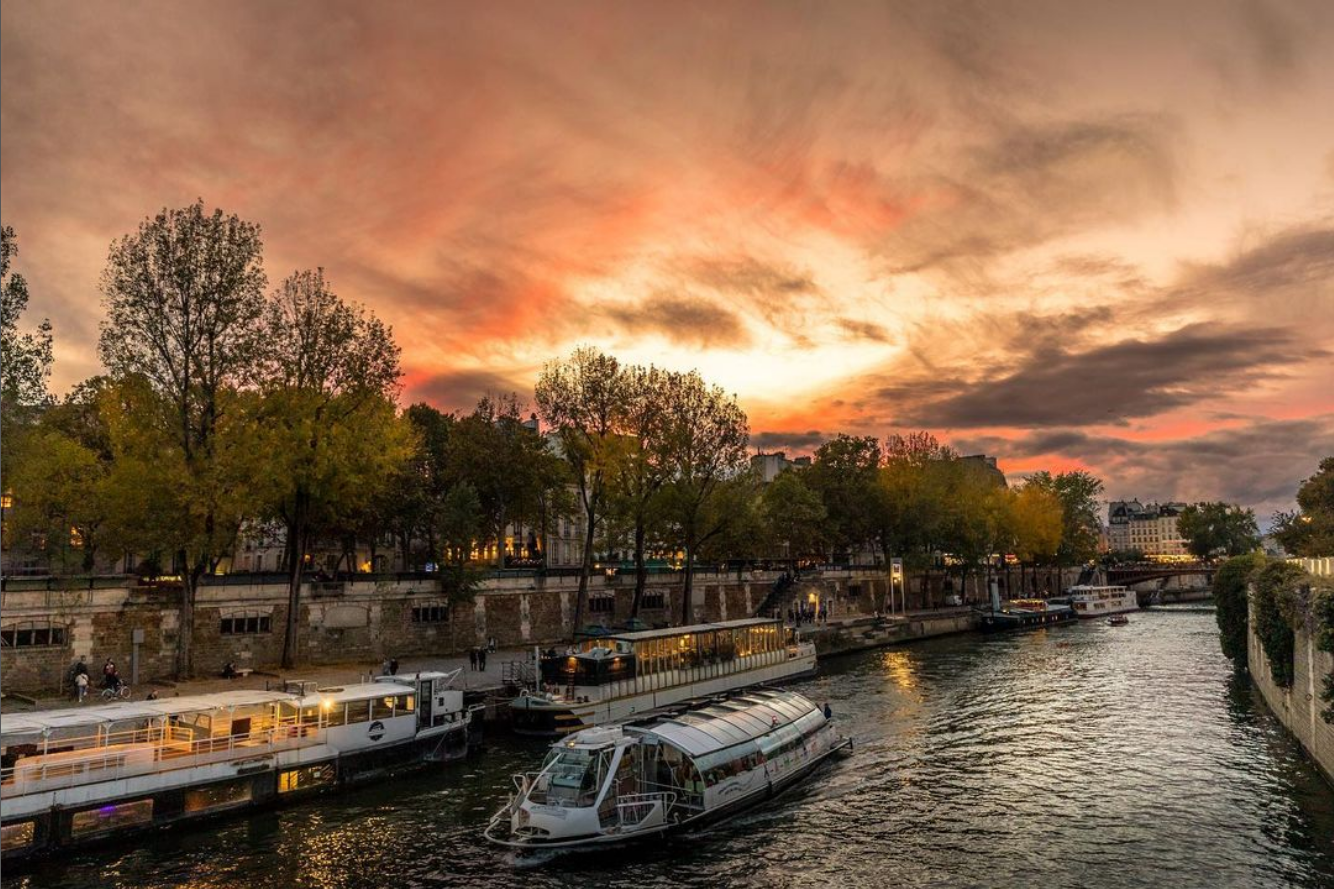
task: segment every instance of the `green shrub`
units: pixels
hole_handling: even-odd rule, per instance
[[[1255,631],[1269,661],[1271,677],[1276,685],[1285,688],[1292,687],[1295,669],[1295,628],[1299,606],[1296,589],[1307,576],[1298,565],[1278,561],[1268,563],[1256,573],[1253,580],[1255,615]]]
[[[1319,650],[1334,653],[1334,589],[1326,586],[1319,589],[1314,589],[1311,602],[1315,626],[1315,634],[1314,643]],[[1327,706],[1321,712],[1322,719],[1327,723],[1334,724],[1334,672],[1324,677],[1321,699]]]
[[[1248,612],[1247,592],[1249,579],[1265,562],[1264,555],[1256,553],[1231,558],[1224,562],[1215,574],[1212,585],[1212,593],[1216,607],[1216,619],[1219,627],[1221,648],[1225,656],[1232,660],[1238,671],[1248,667],[1247,640]]]

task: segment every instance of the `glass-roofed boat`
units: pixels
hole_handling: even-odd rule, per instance
[[[555,742],[539,771],[515,776],[517,791],[491,820],[483,834],[492,842],[526,851],[600,847],[724,820],[800,782],[836,752],[851,750],[851,740],[841,735],[825,711],[797,692],[755,689],[698,706],[633,722],[589,728]]]
[[[559,654],[555,649],[536,652],[538,687],[524,692],[510,703],[513,729],[522,735],[559,736],[599,724],[637,717],[663,707],[760,684],[775,683],[813,674],[816,667],[815,647],[775,618],[751,618],[674,628],[618,633],[587,639]]]

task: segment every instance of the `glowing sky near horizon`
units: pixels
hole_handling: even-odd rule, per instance
[[[392,324],[404,351],[404,399],[464,409],[488,391],[529,391],[542,363],[589,342],[630,361],[697,369],[742,399],[757,447],[807,451],[834,433],[877,434],[927,427],[965,451],[994,453],[1008,472],[1086,467],[1102,476],[1112,497],[1239,500],[1267,516],[1334,447],[1334,8],[1326,2],[1201,1],[1174,3],[260,3],[5,4],[0,32],[0,215],[17,230],[32,320],[48,315],[56,326],[56,391],[97,372],[98,279],[110,242],[156,210],[200,199],[263,225],[269,281],[319,264],[342,296],[365,303]]]

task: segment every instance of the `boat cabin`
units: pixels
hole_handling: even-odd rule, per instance
[[[795,643],[793,632],[776,619],[754,618],[708,624],[622,633],[582,641],[561,655],[550,649],[539,657],[541,681],[550,689],[584,689],[614,686],[614,695],[644,692],[784,662],[788,657],[788,646]]]

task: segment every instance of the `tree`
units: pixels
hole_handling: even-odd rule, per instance
[[[43,319],[35,332],[19,333],[19,320],[28,306],[29,294],[26,281],[22,275],[10,272],[12,262],[18,251],[15,233],[11,227],[4,226],[0,228],[0,397],[8,407],[30,407],[44,404],[47,399],[46,382],[50,376],[53,363],[52,330],[49,320]],[[5,420],[12,419],[7,413]]]
[[[620,445],[611,464],[609,491],[613,511],[624,517],[632,532],[635,563],[635,587],[631,615],[638,616],[647,582],[647,562],[646,553],[650,519],[660,492],[669,478],[669,464],[664,451],[667,394],[670,375],[655,367],[629,366],[622,370],[624,391],[623,404],[619,419]]]
[[[725,531],[732,517],[715,505],[730,489],[727,482],[740,476],[747,467],[748,425],[746,415],[735,399],[716,386],[710,386],[695,372],[684,374],[671,374],[666,385],[666,413],[663,438],[665,460],[672,476],[665,495],[666,512],[685,556],[682,623],[692,623],[693,566],[700,546]]]
[[[229,391],[247,375],[255,355],[255,333],[263,306],[264,278],[259,227],[218,210],[208,215],[200,202],[182,209],[163,211],[111,246],[101,285],[106,312],[99,343],[100,357],[115,377],[142,377],[168,413],[165,430],[156,422],[145,428],[170,435],[160,442],[181,464],[163,470],[177,483],[160,492],[166,499],[154,512],[121,513],[137,522],[139,531],[157,523],[158,516],[170,514],[189,524],[172,532],[183,577],[176,668],[178,676],[190,676],[194,604],[200,579],[229,547],[237,528],[216,511],[233,496],[218,487],[230,481],[218,463],[223,457],[218,433]],[[140,397],[134,402],[159,421],[159,407]],[[128,435],[120,445],[135,453]]]
[[[1034,473],[1025,484],[1050,492],[1058,498],[1062,506],[1062,530],[1061,543],[1056,555],[1056,562],[1066,565],[1086,563],[1095,558],[1098,550],[1101,528],[1098,512],[1098,499],[1103,491],[1103,482],[1087,471],[1078,470],[1054,475],[1044,470]]]
[[[262,316],[262,340],[255,354],[253,376],[264,396],[266,452],[271,457],[266,494],[271,509],[284,523],[287,534],[289,593],[282,666],[295,667],[301,590],[307,552],[313,537],[348,522],[348,514],[366,502],[365,494],[410,457],[411,435],[395,415],[393,403],[399,376],[399,350],[388,327],[363,309],[344,302],[329,287],[321,269],[296,272],[283,281],[268,300]]]
[[[1212,585],[1212,593],[1216,608],[1216,619],[1219,629],[1221,647],[1224,655],[1230,659],[1237,670],[1245,670],[1248,666],[1248,623],[1249,619],[1248,586],[1250,580],[1265,563],[1265,558],[1260,552],[1231,557],[1221,565],[1215,574]]]
[[[852,558],[857,548],[872,541],[878,526],[875,497],[877,476],[880,463],[880,450],[877,438],[840,435],[818,447],[811,466],[806,470],[808,484],[821,495],[827,514],[827,537],[835,552]]]
[[[1299,556],[1318,557],[1334,554],[1334,456],[1323,458],[1316,473],[1302,483],[1297,492],[1298,511],[1277,514],[1274,518],[1274,536],[1288,553]]]
[[[948,466],[947,508],[942,537],[943,546],[954,558],[954,566],[965,587],[969,575],[980,566],[990,576],[994,556],[1003,554],[1013,541],[1013,514],[1011,508],[1012,492],[996,484],[988,475],[975,471],[961,461],[952,461]]]
[[[444,499],[455,480],[450,462],[450,446],[457,419],[423,402],[409,406],[403,415],[411,431],[412,453],[387,479],[383,491],[385,527],[392,532],[401,550],[403,565],[410,569],[422,568],[425,563],[440,564],[438,514]],[[420,540],[426,545],[420,558],[413,548],[413,543]]]
[[[536,430],[526,425],[516,395],[483,398],[473,413],[455,423],[450,444],[450,459],[453,477],[468,480],[478,498],[481,510],[483,538],[496,541],[496,568],[504,568],[506,553],[506,531],[512,522],[537,515],[540,509],[540,494],[547,481],[541,476],[547,467],[545,443]],[[516,554],[522,545],[515,541]]]
[[[555,430],[561,454],[568,463],[584,518],[584,541],[576,603],[574,627],[580,627],[593,563],[595,534],[605,506],[607,479],[615,458],[617,425],[625,407],[625,383],[617,359],[585,346],[574,351],[567,360],[548,363],[537,380],[535,397],[542,420]]]
[[[1253,511],[1221,502],[1208,502],[1185,507],[1178,517],[1178,532],[1185,540],[1188,551],[1197,558],[1206,559],[1218,553],[1231,557],[1254,551],[1259,545],[1259,533]]]
[[[7,534],[21,543],[35,539],[49,561],[53,573],[73,570],[92,571],[95,566],[101,528],[105,518],[104,491],[107,468],[95,452],[55,429],[40,427],[26,437],[7,483],[20,493]]]
[[[776,544],[775,551],[782,553],[784,559],[798,559],[818,554],[824,545],[824,527],[827,517],[825,505],[818,492],[810,488],[805,471],[788,468],[781,472],[762,490],[760,506],[765,536]]]
[[[441,585],[452,605],[471,600],[481,576],[468,565],[472,550],[483,530],[484,519],[480,498],[468,482],[460,482],[450,488],[441,501],[437,515],[436,529],[443,546],[443,560],[441,568]]]
[[[902,558],[907,568],[922,568],[929,565],[933,549],[943,533],[950,480],[958,469],[958,454],[928,432],[920,431],[905,435],[894,434],[887,437],[882,450],[881,463],[871,501],[875,523],[875,533],[888,571],[894,556]],[[889,610],[890,602],[884,602],[884,609]]]
[[[1025,485],[1013,493],[1011,504],[1014,540],[1014,554],[1022,563],[1037,564],[1053,560],[1059,551],[1064,527],[1064,509],[1059,497],[1049,490]]]

